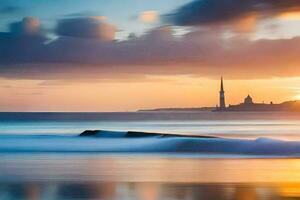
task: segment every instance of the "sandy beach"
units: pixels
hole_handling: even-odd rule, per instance
[[[203,158],[180,156],[127,154],[118,155],[114,154],[98,155],[73,155],[69,156],[63,155],[25,155],[12,156],[0,155],[1,160],[0,169],[0,191],[2,199],[76,199],[80,198],[123,199],[187,199],[194,198],[217,199],[241,199],[248,198],[258,200],[299,198],[300,174],[299,159],[229,159]]]

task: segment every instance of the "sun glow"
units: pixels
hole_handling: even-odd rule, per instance
[[[299,20],[300,18],[300,12],[298,11],[295,11],[291,12],[285,12],[280,14],[279,17],[280,19],[289,20]]]

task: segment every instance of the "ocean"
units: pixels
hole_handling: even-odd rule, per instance
[[[216,199],[220,200],[243,199],[267,200],[276,199],[300,199],[300,161],[298,156],[264,156],[264,153],[281,152],[288,154],[287,150],[298,151],[299,147],[300,113],[268,112],[239,112],[233,113],[225,112],[221,113],[211,112],[118,112],[113,113],[0,113],[0,200],[13,199],[134,199],[156,200],[173,199]],[[146,146],[152,149],[182,148],[182,144],[189,147],[197,145],[198,141],[167,138],[162,143],[160,138],[141,139],[81,138],[77,136],[85,130],[134,131],[220,136],[229,140],[217,143],[208,138],[201,139],[199,145],[206,144],[208,149],[217,150],[219,145],[231,152],[231,148],[249,148],[248,142],[256,142],[251,147],[254,152],[258,148],[262,148],[262,155],[248,155],[233,153],[226,154],[207,152],[198,153],[184,152],[130,152],[122,150],[137,146],[141,149]],[[116,152],[108,151],[110,147],[121,150]]]
[[[296,112],[220,112],[133,112],[109,112],[105,113],[101,112],[89,113],[24,113],[11,113],[0,113],[0,135],[78,135],[85,130],[100,130],[123,131],[138,131],[168,133],[218,135],[240,137],[257,137],[262,136],[291,138],[298,137],[300,125],[300,113]]]

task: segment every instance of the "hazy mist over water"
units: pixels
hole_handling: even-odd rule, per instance
[[[76,135],[88,129],[126,131],[135,131],[158,132],[170,133],[191,134],[210,134],[226,136],[232,135],[238,137],[249,137],[268,136],[292,138],[298,137],[300,128],[300,113],[292,112],[226,112],[222,113],[218,112],[159,112],[113,112],[111,113],[0,113],[0,134],[3,135],[28,135]]]

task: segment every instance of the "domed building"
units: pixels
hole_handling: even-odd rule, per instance
[[[221,85],[219,93],[219,105],[217,105],[215,110],[212,111],[218,111],[235,112],[246,111],[244,112],[257,111],[279,111],[291,109],[291,107],[287,106],[286,105],[291,105],[289,102],[285,105],[285,104],[275,104],[272,102],[269,104],[263,103],[265,102],[259,103],[254,103],[252,97],[248,94],[244,99],[244,101],[238,104],[234,105],[230,105],[230,103],[228,107],[226,107],[225,102],[225,92],[223,86],[223,79],[221,76]],[[300,107],[299,105],[299,109],[300,111]]]
[[[246,105],[250,104],[253,104],[253,102],[252,98],[248,93],[248,95],[244,100],[244,104],[248,104]]]

